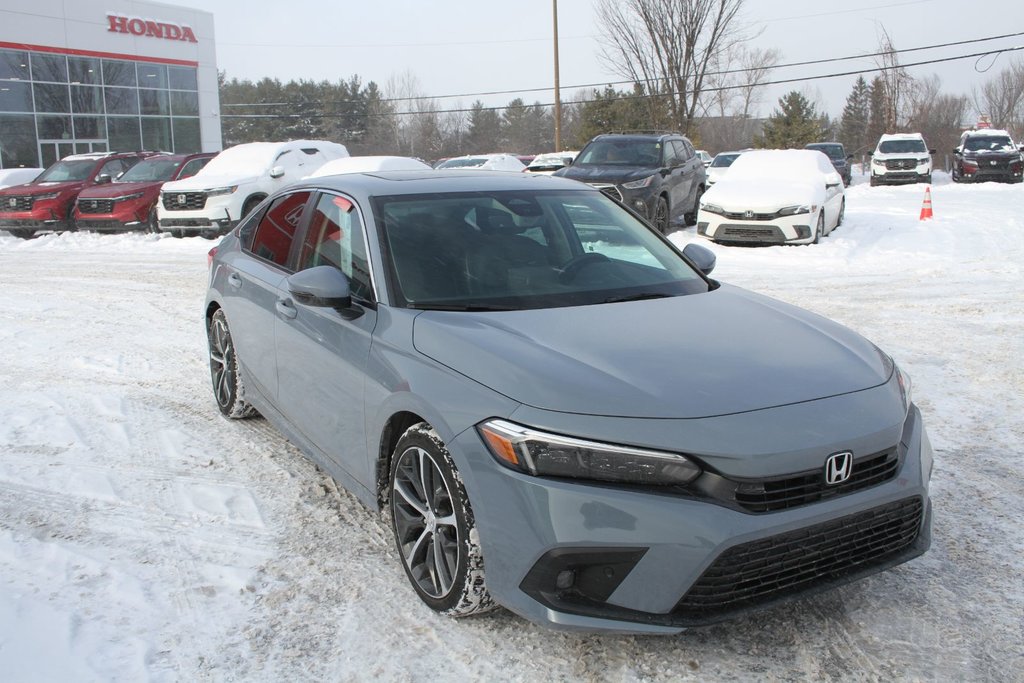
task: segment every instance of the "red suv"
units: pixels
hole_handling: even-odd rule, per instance
[[[39,230],[74,230],[75,226],[73,213],[76,198],[84,188],[107,183],[146,157],[152,156],[158,152],[132,152],[126,153],[110,152],[79,154],[68,156],[49,167],[32,182],[0,190],[0,230],[7,230],[14,236],[29,239]]]
[[[79,229],[113,231],[142,229],[157,232],[156,204],[159,198],[160,188],[164,182],[186,178],[195,175],[216,153],[186,154],[152,156],[139,162],[111,183],[85,188],[78,196],[74,212],[74,218]]]

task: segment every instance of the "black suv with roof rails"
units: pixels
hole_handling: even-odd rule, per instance
[[[598,135],[588,142],[570,166],[556,171],[554,175],[581,181],[601,190],[645,218],[663,233],[668,233],[672,222],[680,218],[688,225],[695,224],[701,196],[706,188],[706,172],[689,139],[678,133],[656,132],[625,132]]]
[[[957,183],[972,182],[999,181],[1013,183],[1020,183],[1024,177],[1024,158],[1019,147],[1015,144],[1007,131],[992,129],[979,129],[963,132],[959,144],[953,151],[952,180]]]

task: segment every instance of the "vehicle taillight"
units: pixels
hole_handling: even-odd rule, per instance
[[[208,268],[212,267],[212,262],[217,252],[218,248],[216,245],[209,250],[208,255]]]

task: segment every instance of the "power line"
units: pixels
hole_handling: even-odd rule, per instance
[[[894,50],[841,57],[812,60],[776,65],[765,69],[777,69],[816,65],[923,51],[1024,36],[1024,31],[1008,34]],[[504,90],[444,95],[400,97],[379,99],[380,102],[404,102],[501,95],[552,91],[554,87],[544,87],[513,90]],[[238,103],[223,104],[222,107],[259,107],[292,106],[308,104],[347,104],[358,103],[358,100],[335,100],[328,102],[302,102]],[[638,81],[629,80],[562,86],[563,90],[582,89],[618,85],[631,85],[638,82],[655,82],[659,79],[649,79]],[[763,69],[732,69],[715,72],[707,72],[705,76],[727,75]]]
[[[249,119],[317,119],[350,117],[369,118],[388,116],[403,116],[429,114],[464,113],[475,111],[499,111],[509,109],[508,105],[476,108],[462,108],[435,110],[374,113],[316,114],[222,114],[220,118]],[[955,61],[1024,50],[1024,45],[970,54],[889,66],[878,66],[868,69],[831,73],[814,76],[775,80],[757,84],[758,87],[828,79],[856,75]],[[643,95],[620,95],[617,100],[647,99],[687,94],[677,92]],[[704,88],[702,92],[719,92],[750,87],[745,84],[712,88]],[[542,107],[551,107],[554,102],[528,105],[523,104],[523,108]],[[596,100],[563,101],[562,104],[586,104]]]

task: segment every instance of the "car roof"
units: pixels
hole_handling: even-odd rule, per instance
[[[978,129],[976,130],[971,130],[965,131],[961,137],[976,136],[980,137],[985,136],[993,136],[1008,137],[1013,138],[1008,131],[1001,129]]]
[[[600,134],[592,138],[591,142],[598,140],[609,138],[624,140],[629,140],[633,139],[640,140],[658,140],[671,138],[676,139],[683,139],[684,136],[680,133],[672,132],[652,132],[648,133],[642,132],[628,132],[616,133],[608,133]]]
[[[576,181],[552,176],[522,173],[517,171],[490,171],[450,169],[446,170],[429,169],[421,171],[384,171],[348,174],[307,179],[301,185],[348,191],[358,191],[370,196],[379,195],[412,194],[439,192],[457,192],[519,190],[563,190],[596,191]]]
[[[921,133],[899,133],[895,134],[882,134],[879,141],[892,140],[923,140],[923,137]]]

